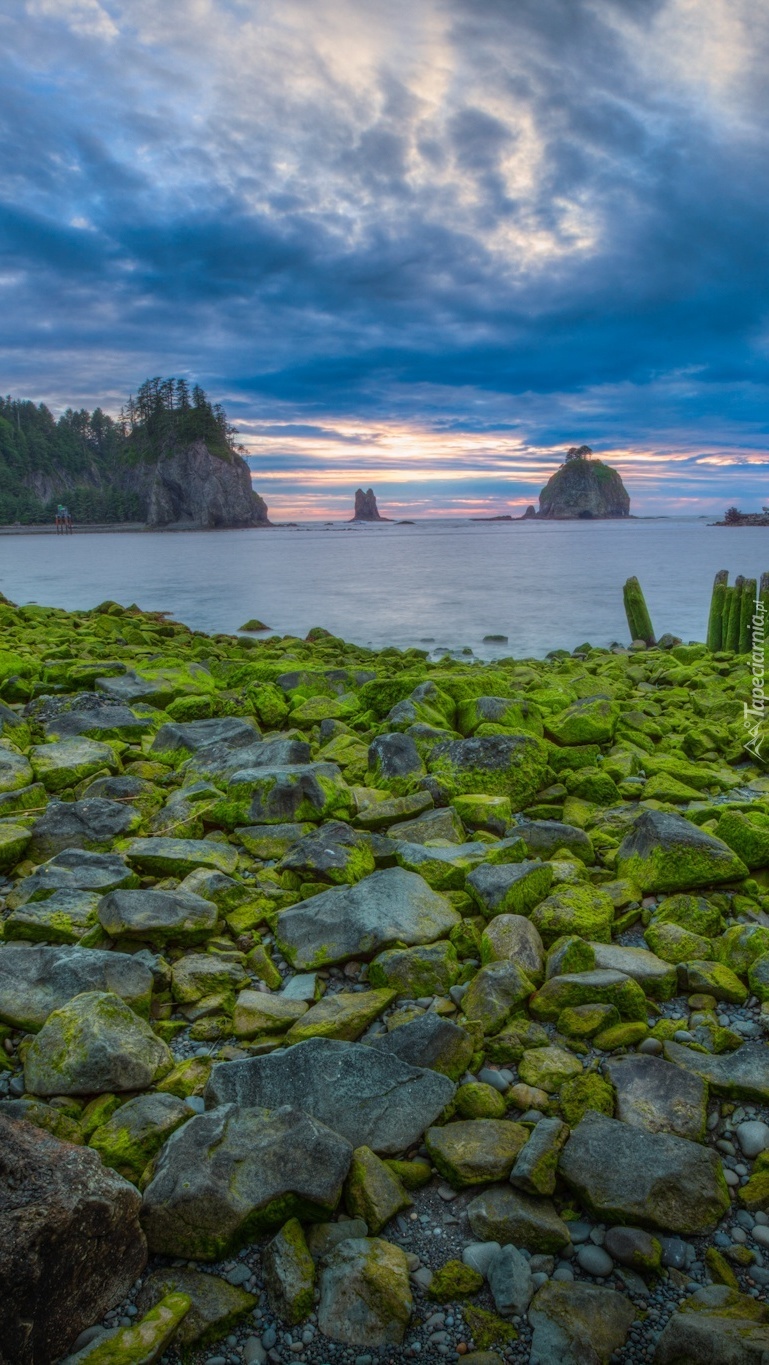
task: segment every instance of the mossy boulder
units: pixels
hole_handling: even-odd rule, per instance
[[[295,1217],[289,1219],[262,1251],[262,1265],[268,1300],[274,1313],[278,1314],[290,1327],[302,1322],[312,1311],[316,1276],[314,1262],[309,1250],[300,1221]]]
[[[130,866],[145,874],[162,877],[171,876],[181,878],[200,868],[216,871],[230,875],[236,870],[238,857],[237,850],[228,844],[206,839],[201,840],[154,837],[134,839],[126,842],[122,849]]]
[[[173,1059],[168,1048],[119,996],[104,992],[92,991],[76,996],[60,1009],[52,1012],[26,1052],[24,1068],[26,1090],[35,1095],[92,1095],[101,1093],[144,1090],[171,1070]]]
[[[721,815],[716,828],[716,836],[725,842],[750,870],[769,867],[769,815],[762,812],[744,812],[736,810],[727,810]]]
[[[614,918],[614,907],[610,896],[598,886],[578,884],[564,886],[539,903],[532,912],[530,918],[540,934],[545,944],[550,944],[563,935],[575,935],[606,944],[611,941],[611,928]]]
[[[679,926],[691,934],[709,939],[721,934],[724,926],[722,912],[715,903],[702,896],[681,894],[676,894],[664,898],[657,906],[652,915],[652,926],[670,924]]]
[[[482,912],[488,917],[506,913],[525,916],[547,896],[553,882],[553,870],[549,863],[535,860],[525,860],[513,863],[497,865],[486,862],[469,873],[466,880],[466,889]]]
[[[548,738],[561,745],[605,744],[611,740],[617,725],[619,714],[619,707],[606,696],[594,696],[577,700],[556,715],[549,715],[545,721],[545,732]]]
[[[688,993],[706,993],[719,1000],[742,1005],[747,1001],[749,993],[747,988],[731,969],[720,963],[709,961],[690,961],[678,966],[679,986]]]
[[[614,1092],[612,1086],[597,1073],[591,1071],[580,1074],[566,1080],[562,1085],[558,1096],[560,1109],[566,1123],[573,1129],[590,1110],[612,1117],[614,1111]]]
[[[548,979],[529,1002],[529,1009],[536,1019],[556,1020],[564,1009],[580,1005],[599,1004],[614,1005],[623,1018],[645,1022],[648,1007],[645,995],[636,982],[621,972],[597,969],[589,972],[566,974]]]
[[[583,1065],[574,1054],[556,1046],[549,1046],[525,1051],[518,1067],[519,1076],[525,1083],[543,1090],[550,1094],[556,1094],[564,1082],[581,1073]]]
[[[536,985],[544,978],[545,954],[541,938],[535,926],[525,916],[504,914],[490,920],[483,933],[480,946],[481,961],[484,965],[494,961],[515,961]]]
[[[256,1296],[240,1287],[232,1285],[220,1276],[207,1274],[185,1267],[170,1267],[155,1271],[145,1281],[137,1300],[137,1307],[140,1313],[146,1313],[160,1298],[171,1292],[185,1293],[191,1302],[191,1308],[178,1328],[173,1339],[175,1348],[185,1358],[191,1350],[199,1350],[211,1345],[233,1330],[252,1313],[257,1303]]]
[[[458,1087],[454,1099],[455,1111],[461,1119],[499,1118],[503,1118],[506,1112],[506,1105],[503,1096],[494,1086],[481,1082],[468,1082]]]
[[[459,1301],[477,1294],[483,1288],[484,1278],[478,1271],[459,1260],[450,1260],[438,1269],[434,1274],[427,1293],[427,1297],[439,1303],[450,1303]]]
[[[564,1036],[577,1038],[591,1038],[602,1031],[612,1027],[620,1022],[619,1012],[613,1004],[590,1003],[577,1006],[564,1008],[557,1018],[557,1031]]]
[[[462,999],[462,1009],[467,1019],[479,1021],[485,1034],[494,1034],[500,1031],[513,1013],[533,994],[535,988],[533,982],[517,964],[508,961],[490,963],[479,970],[470,983]]]
[[[533,735],[500,735],[442,742],[433,748],[428,761],[428,769],[451,798],[480,791],[488,795],[500,795],[509,797],[514,808],[519,810],[528,803],[542,784],[547,765],[547,750],[545,744]]]
[[[373,987],[385,987],[395,990],[399,996],[414,998],[438,995],[444,997],[459,978],[459,962],[456,950],[451,942],[443,941],[407,949],[390,949],[378,955],[369,965],[368,980]]]
[[[172,1132],[191,1117],[191,1109],[180,1099],[168,1093],[143,1094],[127,1101],[102,1125],[96,1128],[90,1138],[89,1145],[99,1153],[105,1165],[111,1167],[134,1184],[138,1184],[143,1172]]]
[[[469,831],[484,830],[497,835],[503,834],[509,825],[512,817],[512,804],[509,797],[498,795],[487,795],[480,792],[453,797],[452,805],[463,824]]]
[[[476,1119],[449,1123],[442,1127],[434,1127],[427,1130],[425,1144],[432,1161],[442,1176],[457,1190],[478,1184],[508,1179],[519,1152],[528,1139],[529,1133],[523,1125],[510,1121],[490,1119]]]
[[[759,924],[736,924],[727,929],[721,937],[714,941],[712,946],[716,960],[726,966],[739,975],[745,975],[754,961],[769,952],[769,928]]]
[[[370,1348],[399,1346],[403,1340],[413,1307],[407,1257],[400,1247],[379,1238],[350,1238],[339,1243],[326,1258],[320,1277],[320,1300],[318,1308],[318,1326],[324,1337],[348,1345]]]
[[[397,1174],[367,1146],[356,1148],[353,1154],[343,1194],[346,1212],[353,1218],[363,1219],[372,1235],[378,1234],[392,1218],[410,1206],[412,1201]]]
[[[635,882],[644,893],[689,891],[697,888],[744,880],[748,871],[746,865],[723,840],[714,837],[679,815],[659,810],[646,810],[637,820],[632,832],[625,837],[617,853],[617,873]]]
[[[714,947],[710,940],[698,934],[690,932],[678,924],[659,922],[655,918],[644,932],[644,938],[650,949],[659,957],[675,966],[692,959],[709,960],[714,956]]]
[[[240,992],[235,1003],[233,1015],[233,1031],[236,1037],[251,1038],[264,1034],[284,1033],[307,1013],[309,1004],[305,1001],[292,999],[256,990],[247,989]]]
[[[30,761],[35,779],[43,784],[48,792],[56,793],[75,786],[87,778],[103,771],[116,772],[120,766],[114,750],[109,744],[80,737],[76,737],[48,744],[33,746],[30,752]]]
[[[287,1043],[291,1044],[318,1037],[352,1041],[358,1038],[396,998],[396,991],[386,988],[357,993],[345,992],[327,995],[315,1004],[292,1025],[286,1036]]]
[[[0,873],[15,866],[23,857],[31,839],[31,831],[23,825],[11,823],[4,824],[0,823]]]

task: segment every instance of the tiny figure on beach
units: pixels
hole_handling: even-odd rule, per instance
[[[57,507],[55,518],[56,531],[57,535],[62,534],[72,534],[73,528],[72,517],[67,507],[60,503]]]

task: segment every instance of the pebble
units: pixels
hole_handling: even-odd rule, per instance
[[[761,1247],[769,1248],[769,1227],[764,1226],[757,1224],[752,1230],[752,1237]]]
[[[226,1278],[229,1283],[234,1286],[240,1286],[246,1283],[251,1277],[252,1272],[249,1266],[241,1264],[227,1274]]]
[[[569,1228],[572,1244],[576,1247],[589,1240],[592,1230],[591,1224],[575,1221],[570,1224]]]
[[[579,1248],[576,1255],[576,1262],[585,1273],[598,1277],[605,1277],[612,1273],[614,1266],[612,1259],[601,1247],[590,1244]]]
[[[769,1147],[769,1125],[761,1121],[756,1120],[741,1123],[737,1126],[735,1134],[743,1155],[752,1160]]]

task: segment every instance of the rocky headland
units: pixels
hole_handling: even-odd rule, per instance
[[[113,603],[77,613],[0,602],[0,1280],[0,1354],[6,1365],[135,1365],[151,1361],[260,1365],[467,1361],[467,1365],[760,1362],[769,1356],[769,775],[744,747],[743,699],[750,695],[749,656],[693,645],[555,651],[547,660],[429,661],[422,650],[372,652],[313,629],[307,639],[206,636],[163,617]]]
[[[539,496],[539,519],[613,519],[629,517],[630,499],[618,471],[601,461],[593,458],[591,449],[585,445],[569,449],[563,464],[548,481]],[[528,508],[524,516],[529,518],[532,514]]]
[[[147,494],[147,527],[217,529],[269,525],[267,504],[254,490],[248,466],[239,454],[231,452],[228,459],[216,454],[200,439],[190,444],[164,453],[146,472]]]

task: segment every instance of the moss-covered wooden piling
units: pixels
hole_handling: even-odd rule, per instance
[[[757,591],[757,580],[747,578],[744,582],[741,601],[740,627],[738,653],[742,654],[749,653],[752,647],[753,618],[755,613],[755,607]]]
[[[739,645],[742,593],[745,580],[741,574],[735,580],[734,587],[729,590],[729,606],[728,619],[722,647],[729,652],[737,653]]]
[[[639,581],[636,577],[631,577],[626,582],[623,589],[624,605],[630,633],[631,641],[641,640],[648,646],[653,646],[656,641],[649,613]]]
[[[713,588],[708,625],[707,638],[708,648],[715,652],[721,650],[723,646],[724,624],[724,608],[727,601],[728,587],[728,570],[721,570],[716,573]]]

